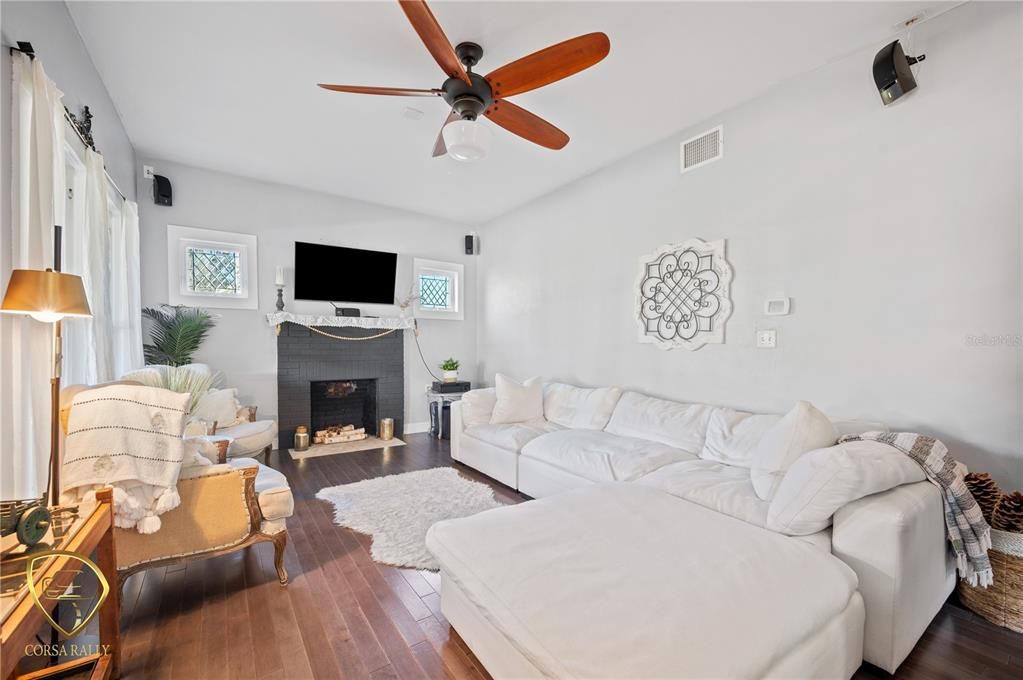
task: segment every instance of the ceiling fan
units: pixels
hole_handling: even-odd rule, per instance
[[[433,157],[448,154],[459,160],[477,160],[485,155],[489,145],[490,130],[476,120],[481,114],[508,131],[545,148],[559,150],[569,142],[568,135],[543,119],[507,101],[507,97],[537,89],[577,73],[601,61],[610,51],[610,41],[604,33],[597,32],[584,35],[556,44],[512,62],[483,76],[471,71],[483,56],[482,46],[471,42],[462,42],[453,48],[424,0],[399,0],[400,5],[417,33],[448,78],[439,89],[416,89],[319,84],[320,88],[341,92],[396,96],[435,96],[443,98],[451,108],[434,146]]]

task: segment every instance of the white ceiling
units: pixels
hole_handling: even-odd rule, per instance
[[[511,100],[564,129],[573,139],[563,151],[544,150],[495,127],[490,157],[471,165],[429,155],[447,109],[440,98],[400,98],[331,93],[315,87],[315,82],[423,88],[439,87],[445,77],[420,42],[395,1],[376,2],[69,2],[70,11],[140,156],[159,158],[350,197],[470,223],[481,223],[790,78],[891,36],[899,22],[938,2],[831,3],[435,2],[430,5],[451,42],[477,41],[486,49],[480,73],[569,37],[600,30],[611,36],[611,54],[603,62],[576,76]],[[424,112],[418,121],[404,116],[408,105]]]

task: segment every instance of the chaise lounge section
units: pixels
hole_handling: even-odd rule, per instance
[[[471,521],[481,532],[510,537],[513,530],[533,537],[524,557],[507,545],[495,547],[496,559],[513,559],[523,578],[544,566],[533,559],[552,564],[548,552],[559,547],[541,540],[525,506],[547,515],[560,513],[560,504],[573,505],[573,512],[599,514],[611,494],[636,493],[641,499],[629,521],[633,534],[623,533],[621,550],[645,553],[645,561],[657,562],[660,540],[649,540],[644,502],[657,503],[673,515],[666,522],[683,534],[692,530],[691,523],[713,516],[727,517],[735,541],[744,541],[746,533],[768,534],[774,542],[808,545],[851,572],[865,614],[856,655],[892,673],[900,666],[954,587],[954,566],[947,549],[941,498],[937,489],[910,470],[890,489],[869,479],[862,483],[885,489],[841,505],[814,530],[779,529],[778,507],[756,495],[748,454],[782,416],[745,413],[722,407],[674,402],[609,387],[591,389],[550,382],[544,387],[543,418],[524,423],[490,424],[496,400],[494,389],[473,390],[452,406],[452,458],[540,501],[506,511],[512,519],[501,519],[504,510],[484,514]],[[484,650],[473,649],[488,666],[488,654],[498,663],[509,651],[494,651],[502,640],[521,653],[520,644],[501,631],[505,617],[521,613],[492,611],[475,593],[497,587],[492,578],[471,584],[470,572],[479,576],[485,556],[479,549],[461,550],[460,541],[481,545],[465,519],[437,525],[428,541],[441,563],[446,591],[442,605],[466,642],[478,637]],[[591,547],[581,538],[601,524],[596,521],[549,539],[574,544],[578,569],[590,569]],[[879,424],[832,420],[839,435],[882,429]],[[629,571],[605,574],[632,589]],[[518,517],[524,518],[522,526],[497,527]],[[464,620],[474,631],[462,630],[455,619]],[[619,492],[620,487],[644,488],[635,492]],[[862,461],[870,476],[869,456]],[[550,667],[540,664],[540,673],[550,672]],[[511,602],[524,595],[508,593]],[[694,577],[680,570],[679,579]],[[601,589],[589,594],[600,598]]]

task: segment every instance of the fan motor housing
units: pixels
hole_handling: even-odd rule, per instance
[[[459,78],[450,78],[445,81],[442,87],[444,99],[461,118],[474,119],[488,109],[493,101],[492,89],[484,77],[474,73],[468,73],[473,84],[471,87]]]

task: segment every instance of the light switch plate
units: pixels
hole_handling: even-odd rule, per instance
[[[143,165],[143,179],[153,179],[155,174],[154,167],[149,165]]]
[[[756,343],[758,348],[769,348],[771,349],[776,348],[777,344],[776,330],[772,329],[767,330],[758,330],[756,334]]]

